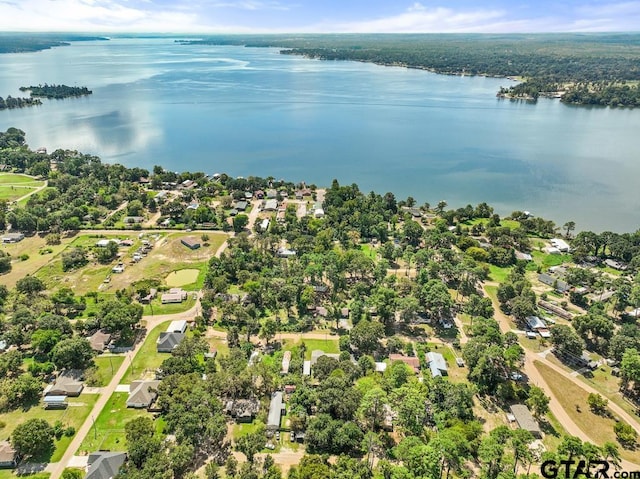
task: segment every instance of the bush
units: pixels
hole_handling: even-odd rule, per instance
[[[4,421],[0,421],[0,429],[4,429],[2,428],[6,427],[6,423]]]
[[[614,427],[614,431],[616,435],[617,439],[623,446],[628,447],[633,447],[636,441],[638,434],[633,427],[625,423],[621,422],[617,422]]]
[[[64,431],[64,435],[67,437],[72,437],[74,434],[75,436],[76,431],[75,427],[71,426],[68,426]]]
[[[29,255],[27,254],[23,254],[19,256],[19,258],[21,261],[25,261],[29,259]]]

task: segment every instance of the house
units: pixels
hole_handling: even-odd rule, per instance
[[[260,231],[265,232],[268,230],[270,223],[270,219],[266,218],[262,220],[259,226]]]
[[[118,476],[124,463],[126,460],[126,453],[122,452],[99,451],[89,455],[87,465],[87,474],[84,479],[112,479]]]
[[[100,247],[106,247],[112,242],[114,242],[118,244],[120,243],[120,241],[116,239],[102,239],[98,241],[97,241],[95,245],[95,246]]]
[[[246,201],[237,201],[234,206],[234,210],[235,209],[238,211],[244,211],[246,210],[248,206],[248,202]]]
[[[61,396],[76,397],[80,395],[84,387],[82,380],[82,370],[65,370],[59,374],[54,384],[47,386],[44,391],[44,396]]]
[[[544,248],[543,247],[543,251],[548,254],[553,255],[557,255],[561,254],[561,251],[557,248],[552,246],[548,246]]]
[[[139,302],[147,304],[151,302],[152,300],[156,298],[157,294],[157,289],[153,288],[150,288],[149,292],[150,293],[145,296],[140,298]]]
[[[387,367],[387,363],[385,362],[375,362],[375,371],[380,373],[384,373],[386,371]]]
[[[123,218],[123,222],[126,224],[138,224],[143,222],[144,221],[144,217],[140,216],[128,216]]]
[[[523,429],[531,433],[534,437],[539,439],[543,436],[538,422],[531,414],[527,406],[523,404],[516,404],[509,407],[520,429]]]
[[[16,459],[16,451],[11,445],[8,441],[0,441],[0,468],[15,468],[17,464]]]
[[[239,399],[228,401],[225,406],[225,412],[233,418],[239,423],[250,423],[258,413],[260,408],[260,404],[259,400],[255,398],[249,399]]]
[[[556,248],[561,252],[565,253],[570,251],[570,246],[563,240],[558,238],[554,238],[550,240],[551,245]]]
[[[573,315],[559,306],[556,305],[543,300],[539,300],[538,305],[542,308],[564,319],[571,320],[573,317]]]
[[[120,246],[124,246],[128,247],[133,246],[134,243],[133,240],[129,239],[125,239],[127,240],[123,240],[120,242]]]
[[[167,195],[167,191],[161,191],[157,193],[154,198],[156,200],[160,200],[164,199]]]
[[[17,243],[23,240],[24,239],[24,235],[25,234],[17,232],[19,233],[6,233],[2,238],[2,242],[5,243]]]
[[[199,203],[191,203],[185,208],[188,210],[196,210],[200,206]]]
[[[321,306],[319,306],[315,308],[316,315],[323,318],[327,318],[328,316],[328,311],[325,307]]]
[[[162,332],[159,337],[157,341],[157,352],[170,353],[179,345],[186,335],[182,333],[170,332]]]
[[[536,332],[543,338],[550,338],[551,335],[546,323],[543,320],[536,316],[528,316],[526,319],[526,323],[529,330]]]
[[[281,419],[285,411],[285,406],[283,400],[283,391],[275,391],[272,395],[268,416],[267,425],[267,432],[274,432],[280,429]]]
[[[313,207],[313,216],[316,218],[323,218],[325,215],[325,213],[321,202],[316,202]]]
[[[448,374],[448,369],[446,361],[443,355],[439,353],[430,351],[426,355],[426,359],[428,364],[431,371],[432,377],[442,376]]]
[[[66,396],[62,395],[50,395],[43,398],[44,409],[65,409],[68,405],[66,401]]]
[[[263,190],[256,190],[254,193],[256,199],[263,199],[265,196],[265,194]]]
[[[532,261],[533,259],[531,254],[525,253],[519,251],[515,251],[515,258],[518,260],[528,261]]]
[[[628,316],[634,318],[639,318],[640,316],[640,308],[637,308],[633,310],[625,313]]]
[[[159,380],[139,380],[131,382],[129,395],[126,404],[128,408],[149,408],[153,402],[154,402],[158,395],[157,389],[160,382]]]
[[[187,292],[182,290],[181,288],[172,288],[166,293],[162,294],[161,299],[161,304],[176,303],[180,303],[187,299]]]
[[[111,339],[111,334],[105,332],[98,329],[93,335],[88,338],[88,340],[93,350],[99,353],[103,352],[107,347]]]
[[[392,362],[399,361],[403,362],[412,368],[415,373],[419,373],[420,369],[420,363],[419,358],[406,356],[399,354],[390,354],[388,359]]]
[[[291,351],[285,351],[284,356],[283,354],[282,365],[281,374],[285,375],[288,374],[291,360]]]
[[[173,320],[175,321],[171,321],[170,325],[167,327],[166,332],[183,333],[187,332],[186,331],[187,325],[187,321],[185,320]]]
[[[556,291],[560,293],[564,293],[570,290],[569,284],[564,281],[558,279],[545,273],[538,274],[538,280],[544,284],[553,287]]]
[[[604,262],[605,265],[614,269],[621,271],[623,271],[627,269],[627,265],[621,262],[611,259],[606,259]]]
[[[278,203],[276,199],[270,199],[265,202],[265,204],[263,208],[264,211],[276,211],[278,208]]]
[[[190,236],[181,239],[181,243],[187,247],[193,250],[199,249],[201,245],[200,242],[195,238]]]
[[[275,189],[271,188],[266,191],[266,195],[265,195],[267,199],[275,199],[277,196],[277,192]]]

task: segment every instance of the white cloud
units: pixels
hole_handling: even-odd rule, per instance
[[[272,2],[267,2],[256,0],[242,0],[240,1],[231,1],[213,2],[207,5],[212,7],[221,8],[234,8],[236,9],[253,11],[260,10],[275,10],[286,11],[290,9],[290,7],[279,2],[274,1]]]

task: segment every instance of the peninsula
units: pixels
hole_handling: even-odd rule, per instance
[[[61,84],[62,85],[50,85],[45,83],[44,85],[41,84],[36,86],[20,87],[21,92],[30,91],[31,97],[45,98],[50,99],[62,99],[70,97],[78,97],[92,94],[92,91],[85,87],[74,87]]]

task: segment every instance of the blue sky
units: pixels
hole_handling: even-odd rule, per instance
[[[157,32],[201,33],[212,32],[232,33],[335,32],[485,32],[492,33],[515,32],[567,32],[640,31],[640,1],[564,0],[487,0],[480,2],[468,0],[425,0],[417,1],[389,0],[0,0],[0,31],[40,30],[44,31]]]

